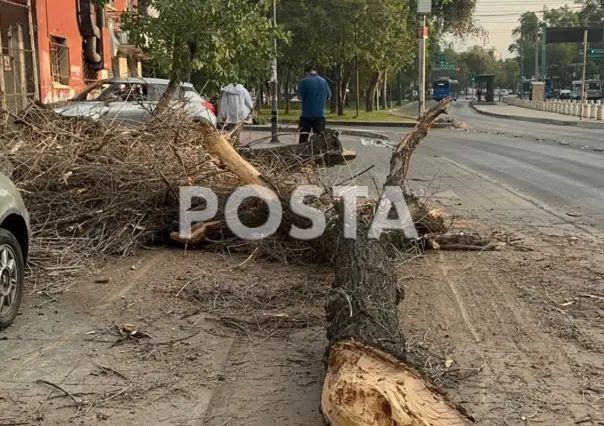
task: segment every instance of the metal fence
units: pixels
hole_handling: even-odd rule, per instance
[[[30,18],[27,6],[20,4],[12,4],[3,0],[0,6],[3,16],[0,20],[0,107],[12,113],[17,113],[26,107],[29,101],[36,99],[37,85],[37,75],[34,71],[34,64],[36,59],[32,48],[30,26]]]

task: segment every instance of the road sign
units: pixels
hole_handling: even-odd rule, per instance
[[[418,0],[417,5],[417,13],[421,15],[422,14],[431,14],[431,10],[432,2],[431,0]]]
[[[585,27],[573,27],[571,28],[547,28],[546,35],[546,44],[559,43],[579,43],[583,42]],[[588,42],[600,42],[604,41],[604,32],[602,28],[588,28]]]
[[[604,49],[599,49],[591,48],[588,53],[590,58],[604,58]]]
[[[435,64],[432,69],[436,71],[452,70],[453,71],[457,70],[457,67],[455,63],[441,62],[439,63],[441,64]]]

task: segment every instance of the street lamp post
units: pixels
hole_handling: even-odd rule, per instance
[[[271,143],[279,143],[278,134],[278,85],[277,62],[277,41],[276,34],[273,34],[273,51],[272,74],[270,83],[271,89]],[[276,31],[277,25],[276,0],[273,0],[272,4],[273,10],[273,16],[272,23],[274,31]]]
[[[425,109],[425,90],[426,84],[425,79],[426,75],[425,64],[425,40],[428,35],[426,24],[426,15],[431,13],[431,7],[432,5],[431,0],[418,0],[417,5],[417,13],[421,16],[420,27],[418,34],[419,38],[418,49],[419,50],[418,57],[419,62],[418,65],[419,75],[418,86],[418,116],[421,117]]]

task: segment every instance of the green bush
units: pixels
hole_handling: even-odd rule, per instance
[[[260,114],[256,114],[254,117],[254,124],[263,125],[269,124],[268,123],[269,119],[265,116]]]

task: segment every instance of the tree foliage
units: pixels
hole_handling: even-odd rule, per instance
[[[405,76],[418,72],[416,66],[418,17],[416,13],[416,3],[405,0],[374,0],[370,2],[363,0],[280,0],[278,19],[291,34],[291,44],[283,50],[280,64],[300,72],[304,64],[313,63],[321,69],[332,85],[332,92],[338,96],[338,105],[332,103],[332,109],[341,112],[353,70],[358,67],[366,98],[373,98],[378,85],[400,70]],[[433,14],[428,18],[430,30],[429,44],[433,44],[438,36],[449,33],[466,36],[478,32],[471,17],[475,7],[475,0],[433,0]],[[371,99],[366,105],[366,109],[372,109]]]
[[[582,0],[577,2],[580,6],[579,10],[566,6],[552,9],[544,7],[541,20],[535,12],[523,13],[519,19],[519,25],[511,32],[515,39],[509,48],[510,53],[516,53],[518,65],[522,61],[525,78],[537,74],[534,66],[536,38],[540,29],[556,27],[601,26],[604,21],[604,11],[601,0]],[[577,43],[570,43],[566,44],[546,44],[546,69],[548,76],[556,78],[558,88],[568,87],[573,79],[580,79],[579,68],[573,64],[582,63],[582,54]],[[588,60],[587,71],[589,75],[600,73],[604,71],[601,62]],[[540,44],[538,54],[542,55],[542,49]]]
[[[226,80],[246,78],[250,72],[260,64],[265,68],[270,65],[272,46],[271,41],[274,34],[281,38],[285,34],[280,30],[274,31],[269,18],[270,0],[228,0],[147,0],[148,9],[157,13],[139,14],[136,10],[124,12],[121,17],[122,28],[129,33],[134,42],[143,48],[157,67],[170,73],[187,73],[192,70],[206,71]]]

